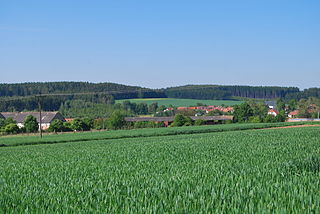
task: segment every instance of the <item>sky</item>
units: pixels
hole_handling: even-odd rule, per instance
[[[320,87],[320,1],[316,0],[240,0],[212,0],[208,1],[168,0],[155,1],[145,0],[130,1],[118,0],[56,0],[52,1],[34,0],[0,0],[0,83],[63,81],[111,82],[154,88],[161,88],[189,84],[249,85],[260,86],[295,86],[301,88]]]

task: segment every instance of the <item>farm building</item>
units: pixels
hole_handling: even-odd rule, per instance
[[[296,118],[299,113],[299,111],[297,110],[290,112],[288,115],[289,118]]]
[[[2,112],[0,114],[4,116],[5,119],[10,118],[11,118],[16,121],[17,124],[20,128],[24,126],[24,122],[27,116],[31,115],[35,117],[39,124],[40,119],[40,115],[39,112]],[[41,127],[43,130],[48,129],[50,125],[53,121],[57,119],[63,121],[65,121],[64,117],[58,112],[42,112],[41,115],[41,123],[42,123]]]
[[[158,122],[158,123],[162,122],[166,125],[164,126],[168,126],[174,121],[174,117],[127,117],[126,116],[125,121],[130,122],[136,122],[143,121],[147,122],[149,121],[154,122]],[[216,120],[217,121],[220,121],[233,120],[233,116],[192,116],[190,117],[192,120],[196,120],[200,119],[203,120],[207,122],[207,124],[214,124]]]
[[[267,114],[270,115],[277,116],[279,113],[277,110],[273,109],[269,109]]]

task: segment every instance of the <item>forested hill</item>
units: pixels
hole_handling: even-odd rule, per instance
[[[24,96],[28,96],[42,94],[68,93],[99,93],[104,92],[109,93],[117,99],[122,99],[142,97],[165,97],[165,94],[159,91],[154,90],[140,87],[136,86],[129,86],[121,84],[111,83],[100,83],[78,82],[45,82],[41,83],[37,82],[38,83],[27,83],[5,84],[0,84],[0,97]]]
[[[43,83],[28,83],[6,84],[0,84],[0,111],[19,111],[28,110],[30,111],[38,109],[38,102],[33,95],[38,95],[40,94],[45,95],[42,99],[42,108],[46,111],[57,111],[67,101],[80,100],[91,103],[113,104],[115,99],[147,98],[161,98],[166,97],[165,93],[160,90],[155,90],[134,86],[130,86],[113,83],[99,83],[77,82],[47,82]],[[61,94],[67,94],[62,96]]]
[[[268,87],[260,86],[262,87],[256,86],[232,86],[210,85],[187,85],[185,86],[173,87],[165,89],[166,94],[168,97],[177,98],[202,99],[230,99],[233,97],[259,98],[264,99],[269,99],[284,98],[291,94],[293,98],[300,93],[299,88],[295,87]]]

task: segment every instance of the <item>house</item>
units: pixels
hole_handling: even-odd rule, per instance
[[[290,112],[288,115],[289,118],[296,118],[299,113],[299,110],[295,110],[295,111]]]
[[[74,121],[74,118],[65,118],[65,121],[70,123]]]
[[[277,116],[279,113],[277,110],[273,109],[269,109],[267,114],[270,115]]]
[[[276,109],[277,107],[276,101],[265,101],[265,106],[266,104],[269,108],[270,109]]]
[[[27,116],[31,115],[35,117],[37,120],[39,124],[40,120],[40,113],[38,112],[2,112],[1,114],[3,115],[5,119],[10,118],[12,118],[17,124],[19,128],[23,127],[24,126],[24,122]],[[44,130],[48,129],[53,121],[57,119],[62,121],[65,122],[65,118],[58,112],[41,112],[41,128]]]

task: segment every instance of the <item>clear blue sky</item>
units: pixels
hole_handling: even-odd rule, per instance
[[[187,84],[273,85],[288,86],[297,86],[301,88],[320,87],[320,0],[260,0],[233,0],[190,1],[184,0],[138,1],[106,0],[56,0],[52,1],[38,0],[0,0],[0,82],[66,81],[114,82],[156,88]]]

